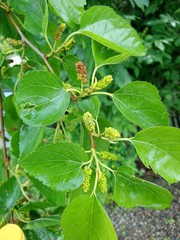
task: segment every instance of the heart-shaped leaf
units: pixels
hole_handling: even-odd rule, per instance
[[[106,6],[94,6],[85,11],[81,18],[80,25],[80,31],[76,32],[87,36],[107,47],[121,53],[126,53],[133,56],[141,56],[145,54],[146,50],[142,44],[140,39],[137,33],[130,25],[127,21],[120,16],[115,13],[114,10]]]
[[[136,125],[142,128],[147,128],[155,126],[165,126],[169,124],[168,114],[165,107],[161,101],[159,96],[158,91],[152,84],[147,82],[135,81],[136,82],[129,83],[113,94],[113,101],[116,106],[121,113],[130,121]]]
[[[77,198],[70,202],[70,203],[63,213],[61,223],[64,235],[66,240],[78,239],[95,240],[117,240],[117,236],[113,227],[106,213],[97,198],[93,196],[92,197],[86,196],[81,196]]]
[[[60,79],[55,75],[47,71],[31,71],[24,75],[20,81],[17,88],[17,93],[15,97],[15,103],[20,116],[23,121],[27,124],[33,126],[44,126],[49,125],[59,120],[64,114],[69,104],[70,98],[69,94],[63,89],[63,85]]]
[[[119,206],[124,207],[130,208],[139,206],[152,208],[155,209],[161,209],[168,208],[170,205],[172,198],[172,197],[171,193],[167,190],[161,187],[149,182],[135,177],[131,168],[124,166],[119,168],[119,169],[115,174],[116,178],[116,183],[114,193],[114,199]]]
[[[136,149],[138,154],[145,165],[145,166],[149,167],[150,166],[153,170],[155,172],[162,176],[166,180],[171,183],[173,183],[180,180],[180,129],[175,128],[171,127],[154,127],[152,128],[146,129],[139,132],[132,140],[132,142]]]
[[[38,150],[27,157],[20,160],[20,163],[25,170],[31,176],[32,176],[45,184],[55,190],[60,191],[72,190],[79,187],[83,183],[84,179],[84,175],[82,169],[81,171],[81,166],[83,162],[87,161],[87,156],[83,149],[78,145],[71,143],[62,143],[50,144],[46,146],[39,148]]]

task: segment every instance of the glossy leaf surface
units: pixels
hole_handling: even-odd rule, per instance
[[[149,83],[145,82],[135,81],[136,82],[129,83],[113,94],[113,101],[116,106],[121,113],[130,121],[136,125],[142,128],[147,128],[155,126],[165,126],[169,124],[168,114],[165,107],[161,101],[156,87]]]
[[[40,228],[42,229],[37,229],[29,230],[28,233],[28,240],[62,240],[64,239],[60,237],[60,233],[46,228]]]
[[[46,1],[46,0],[45,1],[45,6],[44,15],[42,21],[42,33],[45,35],[47,35],[48,23],[49,18],[48,5]]]
[[[25,229],[34,229],[32,230],[37,229],[45,228],[47,227],[59,225],[60,220],[60,216],[56,215],[55,216],[51,215],[50,217],[37,219],[29,222],[26,224]]]
[[[42,33],[42,25],[45,14],[46,4],[46,0],[41,0],[35,1],[37,0],[30,0],[32,1],[28,1],[26,11],[25,20],[24,24],[26,29],[33,34],[38,34]]]
[[[18,13],[23,14],[27,13],[26,12],[26,8],[28,1],[29,0],[17,0],[19,1],[15,0],[9,0],[10,5],[14,8],[12,9],[15,9]]]
[[[35,151],[40,143],[41,140],[43,136],[44,130],[44,128],[42,127],[33,127],[25,125],[20,129],[19,143],[20,157],[24,157],[28,156],[31,152]]]
[[[130,55],[136,56],[140,56],[144,55],[146,51],[142,44],[138,35],[134,29],[130,25],[127,21],[115,13],[113,9],[105,6],[95,6],[90,8],[82,15],[80,25],[80,29],[78,32],[87,36],[107,47],[121,53],[126,53]]]
[[[151,167],[155,173],[157,173],[163,177],[167,182],[173,183],[180,180],[180,129],[175,128],[171,127],[154,127],[139,132],[132,140],[132,142],[136,149],[138,154],[143,162],[147,167]]]
[[[40,148],[35,152],[28,156],[27,158],[21,159],[20,163],[25,170],[29,173],[29,175],[34,177],[48,186],[55,190],[59,190],[63,191],[71,189],[71,190],[77,188],[81,185],[84,180],[84,175],[81,169],[82,162],[87,161],[87,156],[85,152],[77,144],[67,143],[62,143],[50,144],[46,146]]]
[[[27,204],[18,209],[18,212],[29,212],[31,210],[37,209],[41,209],[55,207],[55,204],[51,203],[52,202],[48,202],[42,201],[44,202],[30,202]]]
[[[17,94],[15,100],[16,106],[22,120],[27,124],[33,126],[44,126],[49,125],[60,119],[64,114],[69,104],[70,98],[68,93],[63,89],[63,85],[61,81],[58,77],[51,73],[47,71],[33,71],[24,75],[19,84],[17,90]]]
[[[65,56],[62,60],[62,64],[64,69],[68,75],[73,82],[74,83],[79,86],[80,84],[81,86],[81,82],[78,80],[77,79],[77,73],[75,64],[80,61],[76,56],[70,55]]]
[[[32,181],[34,186],[51,202],[57,205],[58,206],[64,206],[66,202],[66,192],[59,191],[53,190],[49,187],[48,187],[41,182],[36,179],[32,177],[30,177],[31,181]]]
[[[92,97],[91,97],[87,99],[83,99],[83,100],[78,102],[77,104],[78,108],[82,113],[83,115],[86,112],[90,112],[95,119],[98,117],[100,108],[100,102],[98,98],[99,97],[94,96]]]
[[[62,216],[61,224],[63,231],[64,236],[66,240],[78,239],[87,240],[117,240],[117,236],[113,227],[106,213],[97,198],[93,196],[92,197],[86,196],[81,196],[74,199],[65,210]]]
[[[15,131],[19,131],[19,130],[23,124],[22,120],[19,117],[15,108],[13,101],[13,95],[10,95],[4,99],[3,106],[3,110],[4,108],[5,114],[4,121],[6,129],[10,135],[13,135]]]
[[[15,177],[12,177],[10,178],[0,186],[0,216],[2,216],[9,213],[12,210],[16,203],[19,198],[20,194],[20,188],[19,184],[16,179]]]
[[[120,207],[124,207],[131,208],[139,206],[152,208],[155,209],[161,209],[168,208],[170,205],[172,198],[172,197],[171,193],[167,190],[161,187],[147,181],[135,177],[131,168],[124,166],[119,168],[119,169],[115,174],[116,178],[116,181],[114,193],[114,199],[116,202]]]
[[[80,1],[72,0],[67,0],[69,1],[63,0],[50,0],[49,2],[55,11],[58,16],[73,29],[76,29],[78,24],[80,23],[80,18],[84,9],[84,5],[86,4],[86,0],[78,0]]]
[[[106,65],[114,64],[118,64],[124,62],[122,61],[126,61],[129,57],[129,54],[126,53],[122,54],[117,54],[117,52],[113,51],[110,49],[95,41],[93,41],[92,44],[92,48],[94,59],[95,59],[96,67],[98,66],[98,67]]]

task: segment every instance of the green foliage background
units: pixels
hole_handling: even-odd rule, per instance
[[[72,239],[74,232],[88,237],[93,232],[87,232],[86,227],[80,232],[73,216],[78,216],[79,212],[78,207],[81,203],[84,211],[92,214],[94,227],[103,235],[102,223],[105,221],[104,229],[108,229],[107,234],[116,240],[116,235],[100,203],[108,200],[111,195],[114,184],[111,173],[107,173],[109,195],[98,194],[99,200],[83,193],[79,186],[84,182],[84,174],[81,168],[83,163],[88,160],[88,155],[78,145],[69,143],[54,144],[54,135],[62,141],[68,141],[68,137],[72,138],[74,142],[79,144],[79,127],[83,132],[83,137],[80,141],[80,145],[86,150],[90,149],[91,143],[87,140],[88,132],[82,125],[82,115],[90,109],[95,118],[99,115],[98,120],[102,133],[105,127],[110,126],[113,122],[113,127],[119,130],[122,138],[135,136],[132,140],[119,143],[121,147],[114,146],[111,151],[118,155],[120,161],[116,162],[110,161],[108,167],[119,170],[115,173],[117,182],[115,189],[114,199],[119,206],[128,207],[142,206],[161,209],[168,207],[172,197],[168,191],[152,184],[134,177],[132,168],[140,175],[144,173],[136,167],[137,152],[145,166],[150,167],[170,182],[175,182],[179,176],[175,174],[179,164],[175,153],[177,146],[171,149],[172,141],[178,141],[179,135],[174,128],[162,127],[156,127],[160,142],[153,138],[155,132],[149,127],[154,126],[168,125],[166,111],[159,99],[156,89],[150,83],[141,83],[141,81],[147,81],[157,86],[170,115],[171,125],[179,127],[180,123],[179,115],[180,111],[180,93],[179,74],[180,58],[176,52],[180,45],[179,34],[179,13],[177,1],[169,2],[164,0],[150,1],[146,0],[106,1],[87,1],[86,8],[96,5],[107,5],[111,7],[119,14],[129,21],[142,38],[143,44],[148,50],[146,55],[141,57],[132,57],[122,64],[101,67],[97,72],[96,77],[100,79],[107,75],[112,74],[114,81],[105,89],[112,94],[112,99],[108,96],[100,96],[101,107],[97,98],[93,97],[89,100],[78,101],[77,108],[70,105],[71,112],[60,120],[65,124],[67,131],[67,136],[54,134],[57,129],[46,127],[58,120],[59,112],[63,115],[69,104],[70,94],[63,89],[64,84],[59,82],[59,78],[44,70],[44,60],[27,46],[21,56],[26,55],[30,59],[25,66],[27,71],[33,68],[40,71],[29,73],[20,79],[20,86],[17,91],[16,107],[21,118],[17,115],[12,96],[5,98],[3,106],[6,113],[5,118],[6,129],[11,138],[11,167],[16,175],[17,158],[21,157],[19,164],[27,171],[29,175],[22,174],[21,179],[12,177],[4,183],[5,179],[4,173],[0,169],[1,193],[8,188],[8,198],[13,197],[14,201],[7,206],[6,198],[2,199],[3,206],[7,208],[6,216],[1,220],[5,222],[13,208],[20,221],[31,220],[23,226],[29,239],[60,239],[58,234],[60,217],[59,213],[63,212],[66,206],[70,201],[70,207],[66,208],[62,222],[62,226],[68,239]],[[53,4],[55,0],[51,0],[51,11],[48,25],[47,8],[46,4],[42,5],[40,0],[33,6],[31,1],[21,0],[19,6],[15,0],[3,1],[9,2],[19,14],[19,25],[23,20],[26,31],[26,36],[40,51],[49,53],[48,41],[44,36],[48,35],[51,43],[53,42],[54,33],[60,20],[54,15],[62,6]],[[77,43],[68,56],[64,54],[62,64],[56,58],[48,60],[54,71],[66,83],[68,74],[75,86],[79,86],[76,76],[75,64],[80,58],[86,65],[89,79],[95,65],[93,54],[97,62],[98,57],[92,48],[90,39],[86,36],[76,36]],[[132,117],[127,112],[123,112],[119,103],[123,91],[131,91],[131,87],[138,92],[148,89],[155,99],[152,107],[157,106],[153,114],[150,123],[136,122],[134,112]],[[1,24],[0,33],[0,44],[1,50],[0,54],[1,76],[1,89],[12,91],[21,71],[22,66],[18,65],[8,68],[10,60],[4,60],[4,51],[14,52],[13,48],[5,49],[5,38],[12,37],[20,41],[19,36],[10,23],[5,13],[0,9]],[[164,160],[168,151],[170,154],[168,166],[175,171],[170,175],[166,164],[158,168],[156,164],[156,158],[146,157],[148,150],[153,152],[156,148],[164,150],[165,154],[159,151],[159,158]],[[26,113],[34,107],[30,101],[33,97],[42,108],[38,122]],[[42,86],[49,89],[43,96],[49,97],[52,104],[51,113],[46,110],[46,102],[42,102]],[[20,198],[20,191],[28,201],[30,191],[36,201],[23,205],[22,198],[15,207],[15,204]],[[96,151],[108,150],[109,142],[105,142],[96,140]],[[67,20],[69,26],[76,30],[79,19],[74,19],[73,13]],[[38,24],[35,20],[36,14],[36,7],[43,21],[42,29],[37,28]],[[55,158],[56,164],[53,170],[58,177],[54,181],[54,177],[48,169]],[[28,89],[31,98],[21,111],[22,104],[27,96],[24,89]],[[146,189],[152,189],[156,195],[160,194],[162,198],[155,197],[150,193],[146,202]],[[81,214],[80,225],[90,220],[88,214]],[[155,120],[158,111],[165,116],[161,118],[162,124]],[[62,40],[64,41],[71,31],[69,27],[64,33]],[[72,161],[72,152],[78,153],[71,164],[67,165],[67,160]],[[39,175],[39,161],[33,161],[38,158],[42,161],[41,172]],[[129,197],[126,193],[127,191],[132,197],[135,191],[136,201]],[[68,202],[66,193],[69,189],[73,190],[70,194]],[[93,49],[100,49],[97,43],[93,43]],[[76,227],[69,232],[69,223]],[[31,14],[23,15],[26,7]],[[138,99],[134,99],[134,106],[138,106]],[[30,183],[26,189],[26,179],[30,179]],[[84,35],[87,35],[82,26],[80,30]],[[75,15],[76,16],[82,12],[80,7]],[[57,109],[56,100],[62,103]],[[39,145],[43,148],[33,153]],[[139,127],[145,128],[137,134]],[[163,142],[168,138],[165,149]],[[81,0],[79,4],[83,5],[86,1]],[[76,128],[78,122],[81,122],[81,126]],[[0,155],[0,164],[3,165],[2,159]],[[65,156],[65,161],[58,161]],[[68,5],[70,1],[62,1]],[[59,174],[58,164],[62,172]],[[162,203],[161,198],[165,199],[165,203]],[[22,119],[28,125],[23,125]],[[120,110],[127,118],[120,114]],[[130,141],[134,146],[134,148],[130,146]],[[61,156],[65,148],[65,155]],[[101,217],[96,218],[98,212]],[[95,35],[95,40],[100,37]],[[133,190],[138,186],[138,191]],[[92,176],[92,182],[96,176]],[[67,180],[67,186],[63,181]],[[15,195],[13,189],[17,189]],[[43,78],[43,85],[40,84]],[[128,82],[131,85],[125,86]],[[47,146],[46,143],[53,143]],[[147,106],[152,106],[148,102]],[[172,133],[174,137],[169,137]],[[128,186],[128,190],[123,186]],[[175,158],[174,166],[172,163]]]

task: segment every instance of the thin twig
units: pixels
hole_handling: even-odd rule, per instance
[[[10,13],[7,13],[7,15],[9,19],[12,23],[21,37],[22,41],[24,42],[34,51],[42,58],[49,70],[53,73],[54,73],[54,71],[48,62],[48,60],[46,58],[45,54],[44,54],[30,42],[22,32],[20,28],[19,27]]]

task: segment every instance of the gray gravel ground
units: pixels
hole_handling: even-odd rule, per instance
[[[129,210],[120,208],[116,205],[112,205],[108,206],[107,211],[110,218],[116,230],[119,240],[180,240],[180,184],[176,184],[168,185],[164,180],[160,179],[150,179],[155,183],[164,187],[171,191],[174,197],[173,201],[171,205],[171,208],[163,210],[156,210],[141,208],[140,207]]]

